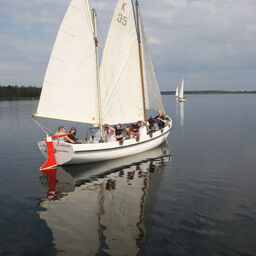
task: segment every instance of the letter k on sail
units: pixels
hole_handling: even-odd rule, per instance
[[[125,12],[125,7],[127,4],[128,3],[123,3],[122,6],[121,10],[124,12]]]

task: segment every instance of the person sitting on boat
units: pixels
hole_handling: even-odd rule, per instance
[[[104,133],[105,141],[108,142],[114,142],[116,141],[115,132],[115,128],[112,127],[107,124],[106,124],[102,127],[104,127]]]
[[[123,137],[126,139],[131,139],[135,138],[135,134],[134,134],[132,125],[127,125],[123,133]]]
[[[71,128],[69,133],[70,133],[72,134],[68,135],[66,139],[67,139],[67,142],[74,144],[79,143],[77,138],[75,137],[76,133],[76,129],[77,128],[73,127]]]
[[[125,130],[124,128],[122,133],[123,139],[129,139],[128,133],[129,135],[129,129],[128,124],[125,128]]]
[[[64,135],[66,132],[65,131],[65,127],[63,126],[59,126],[57,132],[55,134],[56,136],[60,135]],[[64,140],[68,141],[68,136],[65,136],[57,138],[59,141],[64,141]]]
[[[160,129],[166,127],[164,126],[168,123],[167,122],[165,115],[163,115],[161,109],[158,110],[158,115],[154,118],[156,121]]]
[[[157,131],[159,131],[159,127],[155,119],[151,117],[148,121],[149,123],[149,131],[153,133]]]
[[[132,126],[132,130],[136,136],[138,135],[138,131],[140,127],[139,127],[137,123],[135,124],[130,125]]]
[[[121,130],[121,124],[117,124],[115,128],[115,132],[116,140],[119,141],[123,139],[123,134],[122,136],[123,130],[122,128]]]
[[[147,134],[147,129],[146,122],[144,121],[138,121],[138,127],[139,125],[138,134],[138,138],[141,138],[146,136]]]
[[[95,133],[93,137],[93,143],[99,143],[101,140],[102,134],[101,125],[98,125],[98,129]]]

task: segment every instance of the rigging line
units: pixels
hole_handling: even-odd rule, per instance
[[[34,116],[32,116],[33,120],[44,133],[48,136],[53,135],[53,133],[50,129],[39,123],[39,120],[38,122]]]

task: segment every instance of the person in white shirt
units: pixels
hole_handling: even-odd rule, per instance
[[[102,127],[104,127],[104,130],[105,142],[115,142],[116,140],[115,132],[115,128],[112,127],[106,124]]]
[[[144,121],[139,121],[138,124],[139,127],[138,132],[138,137],[141,138],[146,136],[147,134],[147,129],[146,122]]]
[[[62,135],[66,134],[65,129],[65,127],[64,126],[60,126],[59,125],[58,130],[55,134],[56,136],[61,135]],[[74,141],[70,138],[68,136],[65,136],[57,138],[59,141],[65,141],[65,140],[71,143],[75,143],[75,141]]]
[[[102,126],[98,125],[98,130],[95,132],[93,140],[93,143],[99,143],[101,141],[102,135],[101,127]]]

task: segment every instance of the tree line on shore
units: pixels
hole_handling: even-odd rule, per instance
[[[41,87],[31,86],[19,86],[15,85],[15,86],[10,85],[6,86],[1,86],[0,84],[0,100],[9,99],[7,100],[26,99],[36,99],[40,97],[41,90],[42,88]],[[197,91],[186,91],[183,93],[188,94],[235,94],[252,93],[256,94],[256,91],[246,91],[248,90],[240,91],[234,91],[214,90],[199,90]],[[174,95],[176,91],[161,91],[162,96],[163,95]]]
[[[19,86],[15,85],[15,86],[10,85],[8,86],[0,86],[0,99],[27,99],[38,98],[40,97],[41,89],[40,87],[30,86]]]

